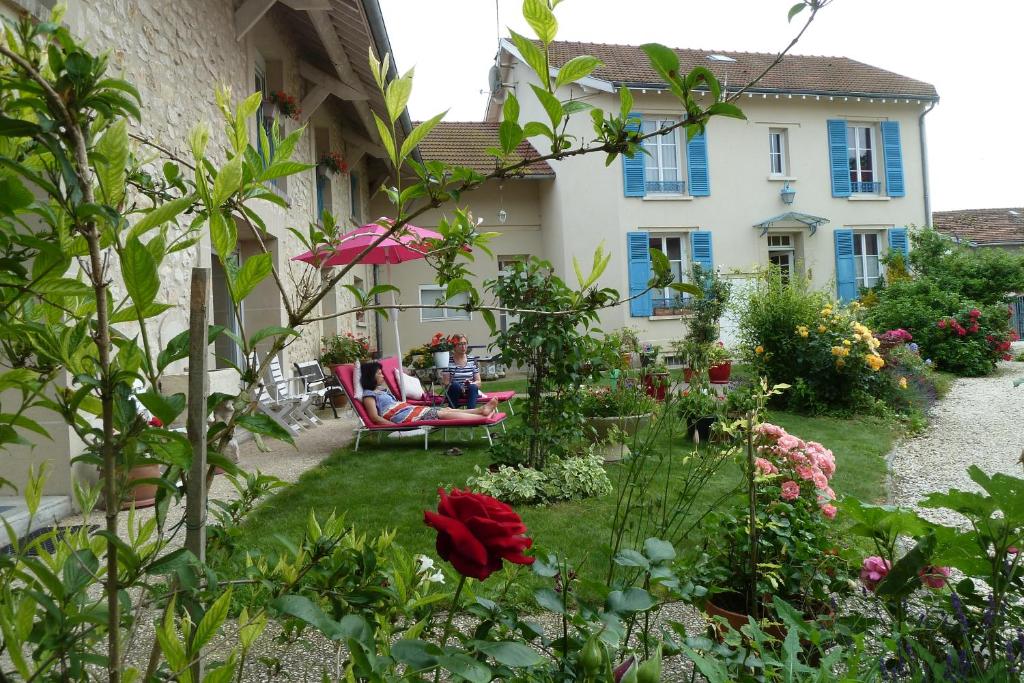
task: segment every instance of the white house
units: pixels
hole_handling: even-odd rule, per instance
[[[596,244],[601,243],[614,255],[601,283],[625,294],[641,291],[650,277],[649,247],[664,251],[680,281],[695,261],[740,279],[769,264],[807,275],[816,286],[832,288],[840,299],[854,298],[858,287],[874,285],[882,270],[880,259],[888,249],[907,250],[907,226],[929,224],[924,117],[939,99],[932,85],[842,57],[789,56],[738,99],[747,120],[714,118],[704,134],[687,141],[681,129],[645,142],[650,155],[622,158],[607,168],[602,154],[587,155],[549,163],[555,174],[516,200],[515,212],[537,218],[525,240],[517,223],[496,246],[500,261],[528,253],[551,261],[559,275],[571,277],[573,256],[588,264]],[[579,99],[608,111],[619,111],[618,88],[627,86],[634,96],[634,113],[647,131],[680,119],[681,106],[649,66],[645,54],[636,46],[557,42],[551,46],[552,70],[584,53],[604,62],[590,77],[561,88],[559,100]],[[685,308],[668,290],[648,295],[600,316],[605,329],[628,325],[637,328],[642,339],[664,344],[682,335]],[[502,40],[497,60],[496,86],[487,106],[487,122],[498,122],[506,93],[515,92],[522,109],[520,122],[548,118],[529,86],[540,83],[510,42]],[[713,70],[730,95],[755,77],[773,60],[775,55],[676,49],[684,72],[699,64]],[[418,320],[418,314],[403,317],[403,340],[426,340],[434,331],[481,327],[478,321]],[[482,208],[474,194],[462,199],[485,219],[486,229],[504,230],[496,218],[494,188],[484,188]],[[405,296],[430,287],[430,274],[422,267],[411,266],[396,273]],[[584,111],[573,118],[566,131],[580,140],[592,139],[591,119]],[[459,164],[462,145],[448,139],[449,146],[435,149],[436,158]],[[532,138],[533,144],[543,153],[545,138]],[[529,181],[505,182],[505,203],[511,186]],[[374,213],[386,213],[387,207],[374,205]],[[498,267],[481,266],[481,275]],[[707,92],[699,100],[711,104]]]

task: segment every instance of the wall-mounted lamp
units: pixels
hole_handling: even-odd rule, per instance
[[[784,185],[780,191],[780,196],[785,205],[790,205],[793,203],[795,197],[796,191],[792,189],[787,181]]]

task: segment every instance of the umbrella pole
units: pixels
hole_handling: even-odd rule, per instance
[[[398,366],[400,375],[404,375],[403,358],[399,331],[398,314],[396,303],[396,299],[394,290],[391,291],[392,305],[390,313],[392,318],[396,343],[396,347]],[[406,401],[406,394],[404,378],[400,376],[395,380],[398,382],[402,401]],[[391,269],[391,264],[388,260],[387,267],[387,277],[389,285],[392,284]]]

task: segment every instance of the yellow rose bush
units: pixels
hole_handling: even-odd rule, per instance
[[[747,359],[771,384],[786,383],[793,387],[782,397],[792,409],[813,413],[870,409],[881,385],[893,381],[881,370],[887,365],[879,351],[880,344],[871,330],[857,318],[861,307],[854,305],[844,307],[830,300],[826,293],[812,290],[796,277],[785,283],[777,274],[770,272],[752,293],[741,318],[741,332],[747,352]]]

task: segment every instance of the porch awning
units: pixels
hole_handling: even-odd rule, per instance
[[[770,228],[778,223],[787,222],[795,222],[805,224],[809,229],[811,235],[814,235],[818,226],[825,223],[829,222],[829,219],[798,212],[788,212],[772,217],[752,226],[761,229],[761,236],[765,236]]]

